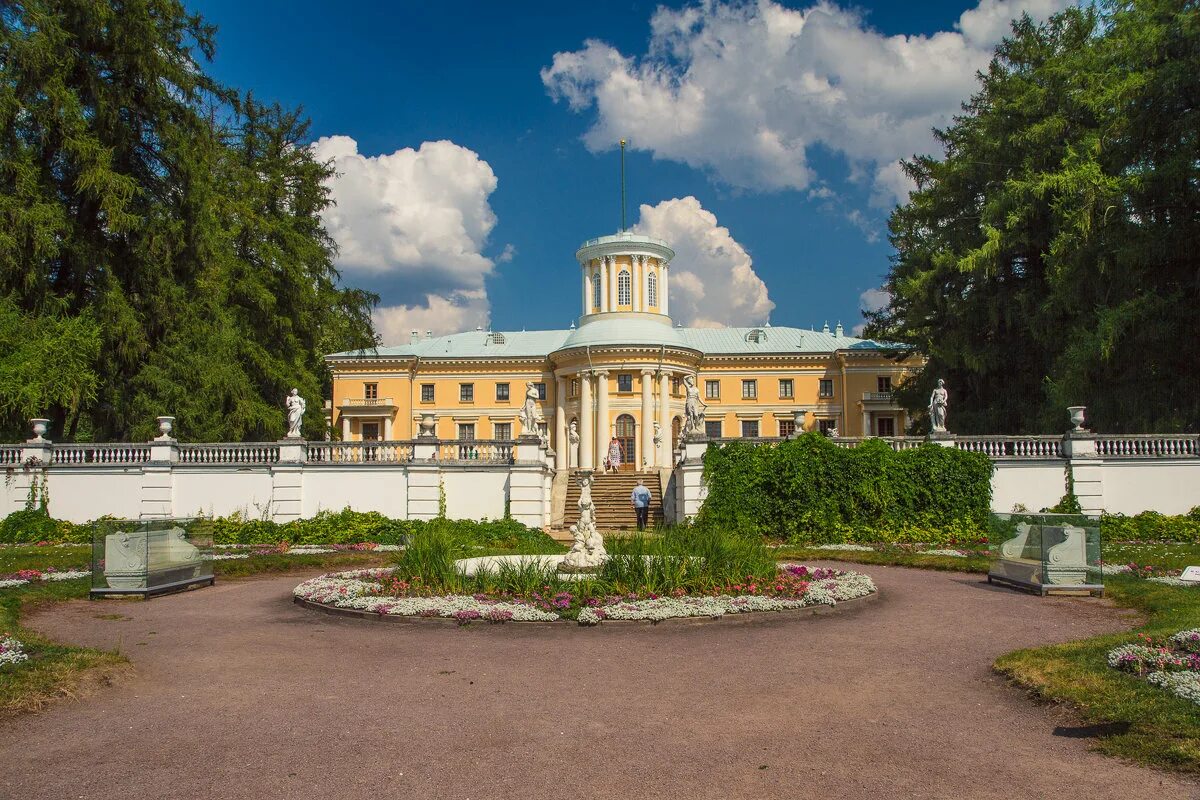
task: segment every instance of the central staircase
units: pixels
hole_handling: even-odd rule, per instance
[[[596,509],[597,527],[601,532],[622,529],[636,529],[636,513],[630,502],[630,497],[639,478],[643,481],[651,496],[647,526],[651,528],[662,524],[664,519],[660,478],[658,472],[620,472],[607,474],[595,473],[592,487],[592,498]],[[579,517],[578,501],[580,492],[578,483],[573,475],[567,489],[563,527],[567,528],[577,522]]]

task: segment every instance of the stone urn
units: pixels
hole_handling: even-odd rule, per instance
[[[40,418],[29,419],[34,436],[29,442],[35,442],[39,443],[48,441],[43,437],[48,429],[49,419]]]
[[[1081,433],[1085,431],[1083,424],[1085,420],[1085,406],[1073,406],[1067,408],[1071,421],[1074,426],[1072,432],[1077,433]]]
[[[156,418],[160,434],[156,439],[158,441],[169,441],[173,439],[171,435],[173,428],[173,424],[175,420],[175,416],[160,416]]]
[[[793,418],[795,431],[795,435],[798,436],[804,433],[804,429],[805,419],[807,414],[807,410],[793,410]]]
[[[422,438],[434,438],[435,434],[436,418],[434,414],[430,413],[425,413],[421,415],[419,436]]]

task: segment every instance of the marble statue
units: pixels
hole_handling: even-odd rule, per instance
[[[928,408],[932,433],[947,433],[946,422],[948,403],[948,392],[944,387],[945,381],[939,378],[936,387],[931,394]]]
[[[538,391],[534,382],[527,382],[524,405],[519,417],[521,422],[522,429],[521,436],[531,435],[538,436],[537,419],[537,411]]]
[[[577,469],[578,465],[580,436],[578,432],[578,422],[574,419],[570,422],[568,434],[568,441],[569,445],[568,452],[568,467]]]
[[[663,437],[660,423],[658,421],[654,421],[653,426],[653,443],[656,451],[661,447],[663,441]]]
[[[591,492],[593,478],[591,470],[584,470],[577,473],[580,490],[580,496],[578,501],[579,513],[578,523],[570,527],[574,542],[572,547],[558,568],[562,572],[593,571],[600,567],[607,557],[603,540],[596,526],[595,517],[595,508]]]
[[[685,412],[686,417],[684,433],[694,435],[704,435],[705,404],[700,400],[700,393],[693,376],[687,375],[684,380],[686,387]]]
[[[306,408],[306,402],[303,397],[299,395],[298,389],[293,388],[285,401],[288,425],[287,438],[300,438],[302,421]]]

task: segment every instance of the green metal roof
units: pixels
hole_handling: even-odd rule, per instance
[[[649,319],[595,319],[576,329],[536,331],[503,331],[497,336],[485,331],[471,331],[419,340],[415,343],[380,347],[374,350],[334,353],[331,358],[417,357],[424,358],[502,358],[545,357],[558,350],[583,346],[642,345],[686,348],[712,355],[807,353],[823,353],[838,350],[880,350],[888,348],[886,344],[830,332],[787,327],[690,328],[672,327]],[[761,331],[756,342],[750,337],[751,331]]]

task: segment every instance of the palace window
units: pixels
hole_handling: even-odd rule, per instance
[[[493,427],[493,435],[494,439],[502,441],[507,441],[512,439],[512,423],[495,423]]]
[[[624,306],[631,305],[631,279],[629,271],[623,269],[618,276],[618,306]]]
[[[473,384],[469,383],[460,384],[460,402],[467,403],[472,403],[474,399]]]
[[[371,400],[378,399],[378,383],[364,383],[364,399]]]
[[[834,395],[834,385],[832,379],[819,379],[819,397],[824,398],[832,398]]]
[[[779,384],[779,397],[782,399],[792,399],[794,396],[794,386],[793,379],[780,379]]]
[[[895,437],[895,429],[894,418],[890,417],[881,417],[876,420],[877,435],[880,437]]]
[[[570,397],[578,397],[580,392],[580,382],[578,378],[575,378],[570,380]]]
[[[598,311],[601,307],[602,283],[600,274],[597,272],[592,275],[592,305],[594,310]]]
[[[705,435],[709,438],[722,438],[722,423],[719,419],[715,421],[705,421]]]
[[[757,381],[752,379],[750,380],[742,380],[742,399],[757,399]]]
[[[892,384],[890,376],[877,376],[877,391],[883,393],[892,391]]]
[[[828,435],[836,428],[837,424],[836,419],[818,419],[818,430],[824,435]]]
[[[741,420],[741,434],[743,438],[757,438],[759,435],[759,420]]]
[[[434,384],[421,384],[421,402],[426,403],[430,403],[434,402],[435,395],[434,394]]]
[[[633,378],[632,374],[626,373],[619,373],[617,376],[617,388],[618,392],[628,393],[633,391]]]
[[[720,380],[705,380],[705,395],[706,399],[720,399]]]
[[[510,398],[510,383],[496,383],[496,401],[507,402]]]
[[[475,438],[475,425],[472,423],[460,423],[458,426],[458,440],[463,441],[473,441]]]
[[[671,394],[677,396],[682,394],[683,383],[681,378],[674,376],[671,379]]]
[[[795,434],[795,420],[788,420],[782,419],[778,421],[779,436],[784,437],[789,437]]]
[[[540,401],[545,401],[547,396],[546,382],[538,382],[534,384],[534,386],[537,393],[537,399]]]
[[[658,294],[657,285],[657,278],[655,273],[651,272],[648,277],[648,305],[651,307],[657,307],[658,303],[657,294]]]

